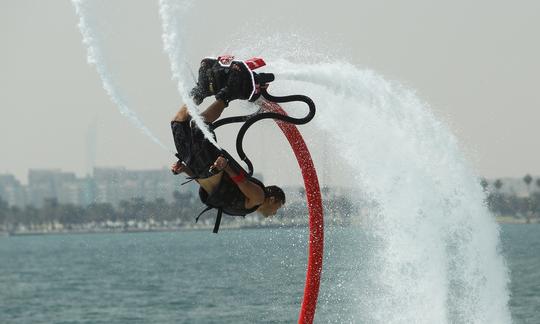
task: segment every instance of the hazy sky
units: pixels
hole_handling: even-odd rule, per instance
[[[458,137],[467,156],[479,174],[488,177],[521,176],[527,173],[540,174],[539,126],[540,122],[540,93],[538,89],[540,72],[540,1],[438,1],[424,0],[402,1],[268,1],[255,5],[248,0],[226,2],[226,8],[215,8],[215,1],[197,1],[185,23],[193,30],[190,39],[190,64],[197,66],[198,58],[225,49],[229,40],[247,29],[266,34],[295,34],[310,40],[316,51],[333,55],[362,68],[370,68],[415,90]],[[0,142],[1,146],[0,173],[12,173],[25,182],[28,168],[58,168],[84,175],[91,166],[125,166],[139,169],[164,167],[173,161],[170,153],[159,148],[121,116],[104,91],[94,67],[88,65],[73,6],[69,0],[32,1],[22,0],[0,0],[0,38],[2,49],[0,53]],[[108,42],[106,57],[130,105],[143,121],[168,147],[173,148],[168,122],[180,101],[162,45],[157,1],[99,1],[96,6],[101,10],[99,26]],[[286,176],[274,169],[271,175],[287,183]],[[272,160],[261,166],[263,171],[271,170]]]

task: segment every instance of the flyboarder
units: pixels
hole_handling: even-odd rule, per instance
[[[234,216],[243,216],[256,211],[266,217],[274,215],[285,203],[285,195],[282,189],[274,185],[266,186],[259,180],[249,176],[237,162],[225,151],[219,149],[210,142],[196,125],[184,104],[176,114],[171,123],[172,132],[177,152],[178,161],[171,166],[171,171],[175,174],[186,173],[200,185],[199,194],[201,201],[208,206],[207,210],[213,208],[218,209],[218,218],[213,232],[217,232],[222,212]],[[249,100],[253,98],[256,92],[256,81],[259,77],[256,73],[252,72],[248,64],[257,60],[263,61],[259,59],[253,59],[249,61],[236,61],[229,57],[220,57],[216,59],[202,59],[197,84],[190,93],[194,101],[198,106],[207,97],[214,95],[216,99],[200,116],[208,126],[214,138],[213,123],[218,120],[230,101],[238,99]]]

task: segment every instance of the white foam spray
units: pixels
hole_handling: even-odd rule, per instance
[[[177,81],[177,88],[192,118],[208,140],[214,145],[219,148],[218,144],[214,139],[207,126],[199,115],[198,110],[189,94],[193,83],[188,80],[193,77],[185,58],[185,54],[186,48],[183,33],[186,27],[181,25],[182,19],[190,9],[191,5],[191,1],[178,1],[160,0],[159,5],[163,31],[162,38],[164,46],[164,50],[168,56],[170,62],[173,80]]]
[[[368,323],[511,323],[511,318],[508,306],[508,273],[499,249],[499,228],[484,204],[484,195],[475,175],[464,160],[455,138],[441,122],[437,121],[424,104],[410,91],[395,83],[388,82],[372,71],[361,71],[348,63],[331,63],[315,65],[305,65],[279,60],[271,63],[280,80],[292,80],[296,82],[286,82],[287,90],[305,93],[313,97],[319,108],[315,120],[317,126],[333,135],[334,150],[343,161],[358,170],[350,183],[360,191],[368,192],[380,206],[366,222],[380,243],[375,251],[366,251],[374,256],[365,272],[371,282],[367,291],[359,291],[356,299],[360,301],[356,318]],[[272,87],[279,87],[279,80]]]
[[[168,151],[167,147],[148,129],[133,110],[129,108],[126,98],[122,95],[111,74],[107,66],[106,61],[101,49],[102,45],[99,34],[95,32],[94,26],[96,25],[96,18],[91,11],[92,1],[78,0],[72,0],[79,22],[78,26],[82,35],[83,41],[87,49],[87,60],[90,65],[94,65],[102,82],[103,87],[122,115],[127,117],[131,123],[146,135],[155,143],[163,149]]]

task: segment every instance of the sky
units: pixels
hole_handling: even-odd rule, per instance
[[[537,40],[540,27],[540,3],[536,1],[436,1],[422,0],[400,1],[273,1],[256,5],[246,0],[230,1],[221,7],[215,7],[215,1],[195,1],[185,22],[185,26],[196,26],[189,35],[191,67],[196,67],[200,58],[226,50],[228,42],[238,42],[238,36],[245,32],[286,35],[308,39],[314,51],[347,61],[361,68],[369,68],[414,90],[458,138],[465,155],[478,174],[489,178],[522,176],[527,173],[540,176],[540,151],[538,147],[540,112],[540,92],[537,88],[540,71],[540,44]],[[133,169],[152,169],[166,167],[173,161],[169,120],[181,102],[162,43],[158,1],[94,1],[100,15],[96,23],[106,43],[105,57],[130,106],[145,124],[170,150],[164,150],[151,141],[123,117],[104,91],[95,67],[88,65],[75,11],[70,1],[0,0],[0,139],[0,173],[14,173],[24,184],[29,169],[57,168],[84,176],[95,166],[109,167],[122,166]],[[255,152],[255,162],[279,182],[300,181],[272,168],[274,161],[263,152]],[[247,144],[253,147],[275,142],[260,137]],[[231,142],[234,130],[220,135]],[[325,153],[314,152],[320,158]]]

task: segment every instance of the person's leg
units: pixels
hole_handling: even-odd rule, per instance
[[[223,111],[227,106],[224,101],[220,100],[216,100],[215,102],[210,105],[207,109],[201,113],[201,116],[206,123],[211,123],[218,119],[221,115]],[[182,122],[188,120],[190,117],[189,113],[185,104],[183,104],[178,112],[174,115],[173,121]]]
[[[210,105],[207,109],[201,113],[201,117],[203,118],[205,122],[210,123],[212,123],[218,119],[221,115],[223,111],[227,106],[225,102],[221,100],[216,100],[215,102]]]
[[[201,130],[197,126],[190,122],[191,118],[186,105],[182,105],[174,117],[171,125],[175,146],[178,152],[177,157],[182,161],[186,162],[194,175],[201,178],[205,178],[212,175],[208,171],[210,167],[221,154],[220,150],[210,143]],[[221,101],[216,101],[205,110],[201,115],[204,120],[210,123],[216,120],[221,114],[226,105]]]
[[[189,117],[189,113],[185,104],[183,104],[175,115],[173,119],[173,121],[179,122],[183,122],[188,120],[190,116]]]

